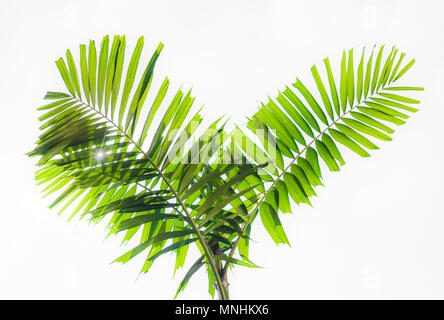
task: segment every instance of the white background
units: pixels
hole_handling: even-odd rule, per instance
[[[0,5],[0,86],[1,100],[0,123],[2,131],[0,168],[0,298],[102,298],[171,299],[183,274],[182,269],[172,281],[173,258],[168,256],[158,260],[148,274],[136,279],[143,260],[136,260],[126,265],[108,264],[126,249],[117,238],[104,240],[104,225],[89,227],[85,221],[66,223],[67,215],[57,216],[55,211],[48,210],[49,199],[42,199],[33,179],[35,160],[26,157],[38,135],[38,108],[46,91],[64,89],[54,63],[70,47],[77,52],[78,44],[110,34],[126,34],[129,46],[133,48],[139,35],[144,35],[148,53],[160,40],[166,45],[157,68],[159,78],[166,73],[175,85],[191,86],[199,104],[204,104],[207,116],[213,120],[224,112],[239,124],[256,110],[259,101],[300,77],[313,89],[309,67],[330,55],[335,69],[342,50],[378,44],[395,45],[418,61],[406,77],[407,84],[423,86],[427,89],[421,95],[421,110],[395,133],[393,142],[385,143],[370,158],[364,159],[347,153],[347,164],[340,173],[324,173],[325,187],[318,189],[319,197],[313,199],[313,207],[294,207],[294,213],[283,219],[292,247],[276,247],[259,222],[254,225],[251,257],[262,269],[237,268],[230,275],[231,299],[356,298],[444,298],[444,244],[443,175],[444,59],[444,1],[367,1],[128,1],[1,1]],[[208,298],[206,276],[203,272],[196,275],[180,298]]]

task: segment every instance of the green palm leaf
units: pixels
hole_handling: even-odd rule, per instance
[[[88,46],[81,44],[79,70],[71,53],[67,51],[66,59],[60,58],[56,63],[68,92],[48,92],[44,98],[53,101],[38,109],[45,113],[39,118],[42,132],[30,156],[39,156],[36,183],[47,185],[44,189],[47,195],[58,194],[50,207],[62,205],[60,213],[73,206],[72,215],[89,216],[92,222],[108,221],[109,235],[124,232],[124,242],[139,234],[139,245],[115,261],[124,262],[147,250],[147,258],[141,272],[147,272],[155,259],[167,252],[175,252],[177,256],[176,269],[184,265],[188,245],[196,242],[204,257],[203,262],[208,264],[209,277],[216,283],[221,297],[226,298],[211,247],[222,245],[225,250],[231,249],[233,239],[240,233],[249,208],[255,200],[247,197],[252,186],[243,181],[257,172],[256,167],[245,162],[233,165],[226,165],[215,160],[228,156],[233,160],[241,155],[230,153],[224,147],[227,138],[219,119],[205,129],[203,135],[198,134],[202,119],[199,113],[192,112],[194,101],[190,91],[178,90],[171,101],[166,98],[170,82],[167,77],[159,88],[153,88],[154,69],[164,44],[158,44],[138,82],[136,78],[144,42],[143,37],[139,39],[132,53],[127,70],[123,69],[126,46],[125,36],[114,36],[110,46],[109,37],[105,36],[98,51],[93,40]],[[151,108],[145,112],[145,102],[150,94],[154,98]]]
[[[243,132],[239,129],[232,139],[239,149],[254,163],[269,162],[268,166],[259,170],[266,192],[258,193],[258,202],[250,209],[247,220],[242,226],[242,231],[246,234],[250,234],[251,224],[259,212],[264,227],[276,243],[289,243],[279,219],[279,213],[287,213],[291,211],[288,194],[295,204],[311,204],[310,198],[316,194],[315,190],[317,186],[322,185],[322,171],[326,168],[331,171],[338,171],[345,162],[341,150],[345,147],[362,157],[370,157],[369,150],[379,149],[375,141],[390,141],[393,133],[392,125],[402,125],[409,117],[408,113],[418,111],[412,106],[420,102],[404,94],[409,91],[423,91],[422,87],[394,86],[396,82],[407,72],[414,63],[414,59],[402,67],[405,54],[397,55],[399,49],[393,48],[383,61],[384,45],[378,49],[373,48],[369,58],[365,59],[365,49],[361,52],[358,66],[355,71],[353,60],[353,50],[349,50],[348,59],[344,50],[336,80],[328,58],[324,60],[327,81],[323,80],[316,65],[310,68],[321,99],[317,99],[299,79],[275,98],[261,105],[258,111],[248,122],[249,132]],[[248,242],[239,236],[229,254],[232,258],[238,245],[244,256],[248,256]],[[250,152],[254,149],[260,150],[261,160]],[[226,262],[224,270],[225,275],[230,262]],[[253,140],[260,141],[260,146],[254,144]]]

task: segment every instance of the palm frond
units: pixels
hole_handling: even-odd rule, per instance
[[[379,149],[375,141],[390,141],[394,125],[401,125],[417,110],[414,106],[420,101],[406,96],[407,92],[424,90],[420,87],[394,85],[414,65],[414,59],[403,66],[404,53],[398,54],[399,50],[394,46],[383,61],[384,45],[378,48],[374,46],[369,56],[364,47],[355,68],[353,49],[343,53],[339,70],[339,78],[335,77],[328,58],[324,59],[325,79],[323,80],[315,64],[311,70],[318,93],[310,92],[300,79],[277,94],[276,98],[269,98],[266,103],[262,103],[258,110],[248,122],[249,133],[238,128],[232,139],[238,151],[242,153],[254,163],[268,162],[268,166],[261,169],[259,174],[267,191],[257,190],[259,200],[251,209],[242,229],[245,235],[250,235],[252,222],[259,213],[263,224],[276,244],[289,243],[279,218],[279,213],[291,213],[290,197],[295,204],[311,204],[310,198],[316,195],[316,187],[322,185],[322,175],[325,170],[338,171],[345,162],[341,149],[345,147],[362,157],[370,157],[370,150]],[[228,255],[232,257],[238,246],[241,256],[248,257],[248,239],[239,236]],[[256,139],[260,144],[255,143],[252,139]],[[226,274],[228,262],[225,267]]]
[[[40,156],[36,180],[38,184],[46,184],[45,194],[59,194],[49,207],[63,204],[60,213],[73,206],[71,217],[88,215],[93,223],[108,219],[109,234],[124,233],[124,241],[130,240],[140,231],[139,245],[115,260],[124,263],[142,252],[149,251],[141,272],[147,272],[156,258],[168,252],[176,252],[176,269],[184,265],[188,246],[195,241],[204,256],[203,262],[209,265],[209,275],[220,288],[221,284],[210,247],[221,244],[225,250],[230,249],[234,238],[238,235],[252,201],[244,196],[249,192],[241,185],[245,178],[256,173],[256,166],[244,162],[236,165],[220,163],[214,160],[228,156],[236,158],[236,154],[227,154],[224,145],[227,136],[220,118],[198,135],[202,120],[199,111],[191,113],[195,100],[189,91],[178,90],[170,102],[166,96],[171,82],[166,77],[159,89],[152,88],[155,66],[163,46],[159,43],[137,84],[136,76],[144,42],[143,36],[138,40],[125,73],[123,68],[126,45],[125,36],[113,36],[112,44],[106,35],[97,51],[94,40],[80,46],[80,70],[69,49],[65,58],[57,59],[56,65],[67,88],[67,92],[48,92],[44,98],[52,101],[38,109],[45,113],[39,118],[42,132],[30,156]],[[151,107],[145,115],[143,109],[149,95],[153,97]],[[161,117],[156,126],[155,117]]]

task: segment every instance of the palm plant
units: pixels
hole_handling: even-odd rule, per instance
[[[59,213],[71,206],[75,208],[70,217],[88,215],[95,224],[108,218],[109,235],[123,232],[125,242],[140,234],[139,244],[114,261],[125,263],[143,251],[149,251],[141,272],[146,273],[157,258],[167,252],[176,252],[175,270],[184,266],[190,244],[195,243],[201,254],[192,265],[180,284],[177,293],[183,290],[194,273],[205,265],[209,281],[209,291],[213,298],[216,290],[221,299],[229,299],[227,272],[235,264],[250,267],[257,267],[249,259],[248,250],[252,224],[257,214],[275,243],[289,243],[278,215],[291,212],[290,198],[297,204],[310,202],[309,198],[316,194],[314,188],[322,184],[321,169],[324,163],[330,171],[339,171],[339,166],[345,163],[337,145],[341,144],[363,157],[370,156],[366,149],[377,149],[371,138],[388,141],[394,131],[387,124],[401,125],[408,116],[404,111],[413,112],[418,110],[408,105],[420,102],[404,96],[403,92],[423,88],[392,85],[413,66],[414,60],[403,66],[404,52],[398,57],[398,50],[394,47],[383,62],[383,46],[366,60],[363,51],[356,72],[353,63],[353,50],[343,54],[340,71],[340,81],[336,82],[328,59],[324,60],[329,85],[323,83],[316,66],[311,69],[322,103],[318,102],[299,79],[265,104],[249,119],[246,133],[238,127],[228,135],[220,118],[199,134],[202,120],[199,111],[191,113],[195,98],[179,89],[168,104],[166,98],[169,85],[168,77],[154,93],[150,91],[155,65],[163,45],[159,44],[144,70],[137,87],[133,88],[143,45],[143,38],[139,39],[130,59],[122,89],[124,57],[126,42],[125,37],[115,36],[110,45],[108,35],[102,39],[99,55],[93,40],[87,45],[80,45],[80,70],[77,66],[70,51],[56,62],[68,92],[47,92],[45,99],[55,100],[38,109],[45,112],[40,118],[42,132],[30,156],[40,156],[36,178],[38,184],[47,184],[43,192],[59,194],[49,207],[64,203]],[[151,108],[145,113],[143,108],[149,92],[152,96]]]

